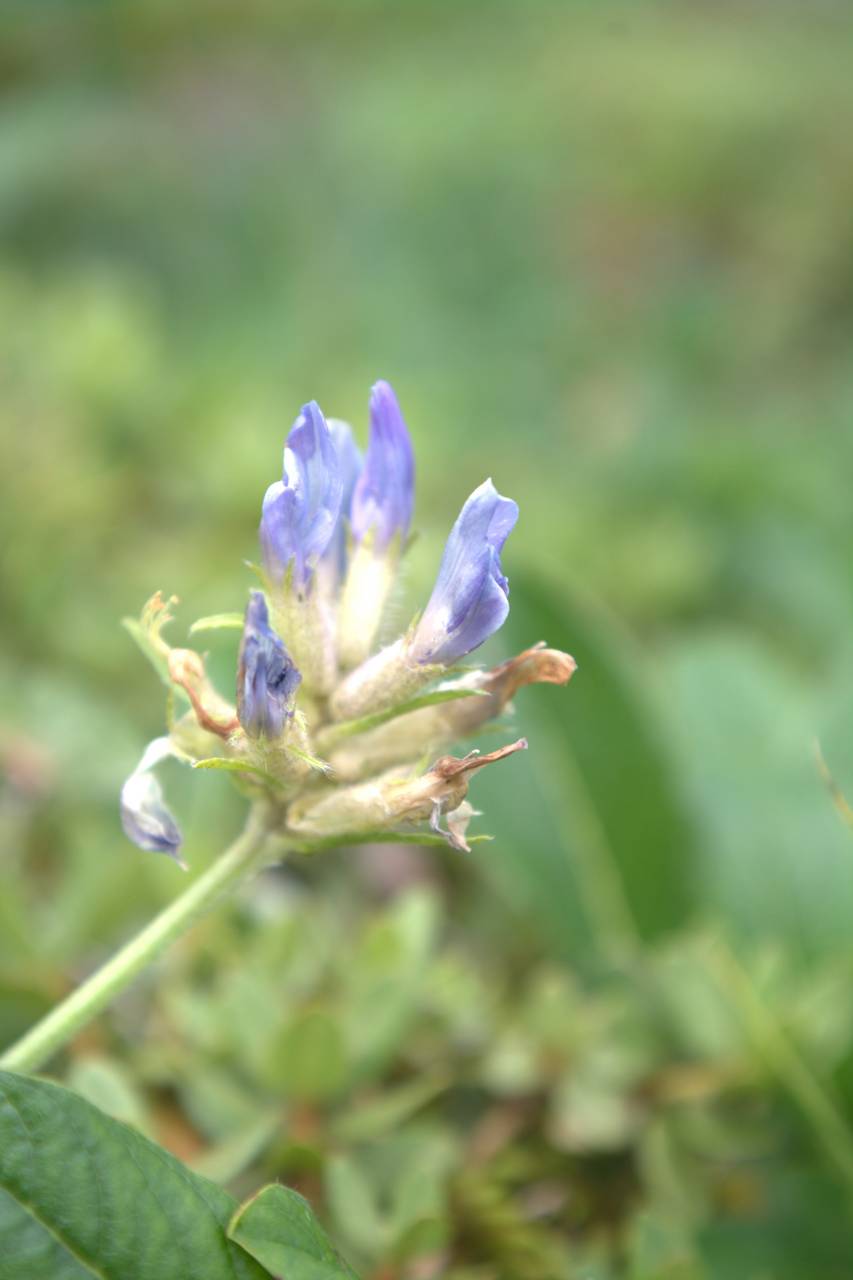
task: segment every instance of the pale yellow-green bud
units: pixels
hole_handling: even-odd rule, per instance
[[[532,683],[566,684],[577,667],[570,655],[539,645],[488,671],[473,671],[441,688],[472,691],[472,696],[434,704],[397,717],[372,730],[335,740],[335,726],[327,730],[327,742],[320,737],[317,748],[328,757],[337,778],[343,781],[354,781],[385,770],[396,764],[417,760],[474,733],[484,724],[501,714],[519,688]]]
[[[403,636],[367,660],[349,674],[332,695],[330,709],[334,720],[355,719],[387,709],[411,698],[427,685],[435,681],[444,671],[441,665],[419,663],[410,658],[408,636]]]
[[[502,759],[527,746],[525,738],[485,755],[474,752],[463,758],[442,756],[421,776],[413,777],[403,769],[393,770],[369,782],[336,789],[316,798],[300,798],[289,808],[286,821],[290,831],[313,839],[331,839],[353,837],[429,821],[432,828],[456,847],[467,849],[464,833],[471,810],[459,811],[466,797],[470,774],[479,768]],[[442,814],[456,815],[446,831],[442,831],[439,820]]]
[[[232,738],[230,745],[232,751],[263,770],[278,782],[286,792],[291,792],[304,785],[314,773],[311,761],[311,746],[305,716],[296,710],[285,722],[281,736],[277,741],[254,740],[241,733]]]

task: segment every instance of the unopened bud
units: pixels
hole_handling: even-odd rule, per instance
[[[293,832],[313,838],[341,838],[428,821],[434,830],[441,834],[457,847],[466,848],[462,823],[470,814],[464,815],[447,833],[441,830],[439,821],[442,814],[456,813],[466,797],[471,773],[527,747],[525,738],[485,755],[474,752],[462,758],[447,756],[439,758],[425,774],[414,778],[397,769],[373,781],[337,789],[318,799],[297,801],[288,812],[287,825]]]
[[[336,689],[330,701],[330,709],[335,720],[354,719],[388,709],[411,698],[443,674],[441,665],[425,665],[411,660],[409,656],[409,636],[403,636],[357,667]]]
[[[471,672],[446,687],[460,693],[469,690],[471,696],[440,702],[399,716],[372,730],[345,738],[335,737],[335,726],[326,731],[327,741],[320,738],[319,747],[327,756],[337,776],[344,781],[352,781],[386,769],[398,763],[414,760],[474,733],[484,724],[500,715],[519,688],[532,683],[566,684],[576,669],[575,661],[570,655],[539,644],[487,672]]]
[[[276,742],[293,715],[295,695],[301,680],[301,676],[280,638],[270,626],[266,601],[261,591],[252,591],[246,611],[238,664],[237,691],[237,709],[240,722],[248,737]]]

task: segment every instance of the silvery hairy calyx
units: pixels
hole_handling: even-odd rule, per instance
[[[402,635],[380,647],[386,610],[409,539],[414,503],[414,457],[409,433],[391,385],[381,381],[371,389],[369,441],[363,458],[347,423],[325,418],[316,402],[304,405],[285,442],[282,478],[269,486],[262,502],[260,588],[250,591],[244,615],[224,614],[198,621],[191,630],[238,625],[242,631],[234,701],[222,695],[209,679],[201,652],[170,646],[163,633],[172,602],[155,595],[129,627],[170,687],[168,733],[150,743],[122,791],[121,812],[125,833],[142,849],[166,853],[180,862],[181,833],[164,800],[154,767],[169,755],[197,767],[224,769],[261,809],[267,829],[284,837],[292,849],[380,839],[440,838],[463,851],[473,810],[466,797],[473,772],[527,746],[522,737],[488,753],[447,754],[505,711],[518,688],[537,681],[565,685],[576,667],[571,656],[540,644],[489,670],[460,665],[506,620],[510,592],[500,557],[519,510],[486,479],[466,500],[447,540],[430,598]]]

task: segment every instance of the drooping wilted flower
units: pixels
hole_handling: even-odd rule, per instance
[[[173,752],[169,738],[158,738],[149,744],[136,768],[123,785],[120,798],[120,815],[123,828],[128,837],[143,850],[168,854],[183,866],[179,853],[182,842],[180,829],[165,804],[162,789],[153,771],[154,766]]]
[[[181,833],[173,817],[166,807],[161,786],[155,775],[149,772],[132,774],[123,785],[121,796],[121,815],[123,828],[131,840],[144,850],[166,853],[175,857],[182,843]]]
[[[475,813],[466,798],[471,773],[528,746],[524,738],[488,754],[440,755],[426,770],[415,765],[426,753],[438,754],[500,715],[518,689],[532,682],[566,684],[575,670],[574,660],[560,651],[537,646],[489,671],[455,672],[455,665],[501,627],[509,611],[509,589],[500,556],[519,509],[488,480],[470,495],[450,532],[431,596],[423,612],[396,641],[370,656],[406,544],[413,508],[414,461],[410,439],[394,391],[380,380],[370,394],[370,441],[363,461],[347,423],[325,419],[315,401],[304,406],[286,441],[282,480],[270,486],[264,498],[260,534],[266,590],[252,592],[243,618],[221,615],[195,623],[194,630],[233,624],[242,627],[235,707],[212,686],[199,652],[169,647],[161,632],[171,615],[158,594],[128,628],[188,708],[170,719],[170,734],[152,743],[122,791],[122,820],[128,836],[143,848],[177,854],[181,839],[151,768],[168,753],[197,767],[224,768],[263,810],[268,827],[298,848],[392,836],[427,822],[430,833],[466,850],[466,829]]]

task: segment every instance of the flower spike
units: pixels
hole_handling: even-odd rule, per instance
[[[265,492],[260,530],[263,590],[252,591],[244,615],[223,612],[208,622],[241,629],[236,706],[221,696],[207,674],[203,654],[169,645],[160,633],[169,613],[159,593],[128,628],[170,688],[168,735],[152,743],[122,790],[122,820],[127,834],[142,847],[177,856],[181,838],[152,769],[168,753],[200,769],[223,769],[253,802],[266,831],[292,849],[311,850],[368,839],[411,838],[411,827],[422,825],[460,851],[468,848],[467,826],[477,814],[465,797],[474,772],[527,747],[524,737],[486,754],[442,755],[504,713],[517,691],[530,683],[567,684],[576,669],[571,655],[539,644],[488,670],[456,665],[498,630],[509,612],[509,586],[501,564],[502,549],[518,518],[518,505],[487,480],[470,495],[450,531],[427,607],[398,638],[377,652],[373,647],[411,527],[415,463],[409,433],[394,392],[386,381],[377,381],[371,390],[369,443],[363,460],[347,423],[325,418],[314,400],[303,407],[286,440],[282,478]]]

